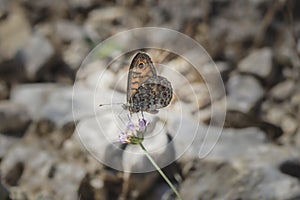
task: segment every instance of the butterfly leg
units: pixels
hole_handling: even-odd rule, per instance
[[[142,119],[144,119],[144,115],[143,111],[141,111],[142,117]]]

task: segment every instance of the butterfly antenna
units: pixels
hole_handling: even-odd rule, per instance
[[[113,103],[109,104],[99,104],[99,107],[110,105],[123,105],[123,103]]]

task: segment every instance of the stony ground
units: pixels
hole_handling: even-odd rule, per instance
[[[147,51],[156,63],[162,63],[177,73],[158,67],[158,73],[171,80],[175,96],[171,105],[156,115],[145,114],[151,121],[150,132],[159,133],[145,144],[186,200],[205,199],[262,199],[267,200],[300,199],[300,132],[299,128],[300,114],[300,14],[300,2],[296,0],[263,0],[251,1],[217,0],[202,1],[192,0],[141,1],[65,0],[0,0],[0,199],[98,199],[174,199],[168,185],[154,172],[135,174],[122,173],[122,170],[141,172],[149,166],[144,155],[132,156],[138,149],[134,146],[113,145],[121,128],[115,125],[119,115],[126,121],[126,114],[120,115],[122,108],[98,107],[97,103],[110,103],[112,93],[120,103],[126,100],[126,76],[133,51],[114,60],[120,48],[110,49],[81,66],[82,61],[98,43],[117,33],[133,28],[150,26],[170,28],[190,36],[202,45],[216,64],[224,83],[225,91],[212,85],[213,91],[208,91],[209,81],[213,79],[212,64],[208,57],[203,58],[193,51],[186,51],[187,55],[197,55],[202,62],[201,68],[206,72],[200,75],[191,64],[174,53],[153,49]],[[160,35],[155,35],[158,40],[168,40]],[[223,127],[222,115],[227,111]],[[217,109],[212,116],[211,108]],[[99,74],[103,75],[99,84]]]

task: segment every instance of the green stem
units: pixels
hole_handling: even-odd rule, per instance
[[[174,192],[178,198],[179,200],[183,200],[183,199],[180,195],[176,188],[175,187],[163,172],[153,159],[145,148],[141,142],[140,144],[141,148],[142,148],[145,153],[145,154],[150,161],[160,174],[168,184]]]

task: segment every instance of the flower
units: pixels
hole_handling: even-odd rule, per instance
[[[142,120],[139,120],[139,131],[144,132],[146,131],[146,128],[149,124],[149,122],[144,119],[140,119]]]
[[[149,122],[144,119],[140,119],[137,125],[135,124],[131,121],[128,122],[125,132],[121,132],[119,136],[119,140],[121,143],[128,144],[139,144],[143,141],[144,137],[145,136],[143,136],[146,131],[146,129],[149,124]]]

